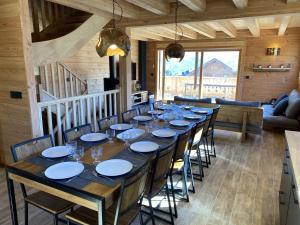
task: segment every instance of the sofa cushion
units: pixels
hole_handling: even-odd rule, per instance
[[[204,98],[200,99],[192,98],[187,98],[178,96],[174,96],[174,101],[183,101],[188,102],[203,103],[211,103],[211,98]]]
[[[283,94],[279,96],[275,101],[273,105],[274,108],[282,99],[284,99],[288,97],[288,95],[287,94]]]
[[[300,113],[300,95],[298,91],[297,90],[293,90],[289,95],[288,100],[288,106],[285,113],[287,118],[292,119],[293,119],[297,118]]]
[[[249,101],[249,102],[240,101],[236,101],[221,99],[222,98],[217,98],[215,99],[217,104],[226,105],[235,105],[239,106],[256,107],[260,107],[260,102]]]
[[[273,105],[269,104],[264,104],[262,105],[263,111],[263,117],[268,116],[274,115],[273,114],[274,110]]]
[[[274,108],[273,115],[276,116],[284,115],[285,112],[287,108],[288,104],[288,97],[281,99],[281,101],[280,101],[276,104]]]

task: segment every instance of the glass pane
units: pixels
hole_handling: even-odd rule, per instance
[[[174,96],[179,95],[177,96],[182,96],[189,97],[194,94],[190,92],[192,86],[193,89],[194,87],[194,80],[196,56],[196,52],[185,52],[185,56],[183,60],[180,62],[178,62],[174,60],[166,61],[165,64],[165,70],[164,93],[164,99],[167,100],[173,100]]]
[[[224,98],[228,99],[235,100],[238,69],[239,59],[239,51],[208,51],[204,52],[203,61],[202,84],[201,97],[203,98],[207,97],[220,98]]]

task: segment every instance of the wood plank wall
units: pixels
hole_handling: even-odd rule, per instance
[[[264,102],[276,97],[282,93],[288,92],[298,87],[299,71],[300,43],[300,28],[289,28],[283,37],[277,37],[278,30],[261,30],[261,38],[243,38],[220,40],[220,42],[224,41],[224,47],[229,40],[244,41],[246,44],[246,51],[242,60],[244,62],[242,70],[241,70],[239,86],[240,90],[240,95],[239,99],[246,101],[260,101]],[[160,42],[150,42],[148,43],[147,68],[147,89],[155,93],[156,85],[156,45]],[[292,68],[289,72],[277,72],[273,73],[267,72],[253,72],[252,69],[253,64],[261,64],[262,66],[266,66],[270,64],[274,67],[289,63],[290,63]],[[280,56],[266,56],[266,50],[269,47],[281,47],[281,52]],[[193,41],[195,46],[200,45]],[[205,41],[197,41],[199,43]],[[249,79],[245,78],[249,75]]]
[[[0,0],[0,163],[11,162],[10,145],[14,144],[26,139],[31,138],[31,123],[26,75],[26,71],[24,59],[21,24],[20,18],[19,1],[17,0]],[[22,92],[22,99],[14,99],[10,98],[10,91],[14,90]]]

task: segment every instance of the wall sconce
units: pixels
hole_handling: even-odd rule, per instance
[[[280,55],[280,48],[267,48],[266,55],[272,56],[276,56]]]

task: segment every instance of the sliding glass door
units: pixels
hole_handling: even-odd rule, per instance
[[[207,97],[218,98],[235,99],[236,93],[237,79],[239,63],[239,57],[240,53],[239,50],[213,51],[187,51],[184,58],[180,63],[172,60],[166,61],[163,56],[163,50],[158,50],[158,94],[159,99],[170,100],[174,98],[174,96],[179,96],[193,98],[202,98]]]

